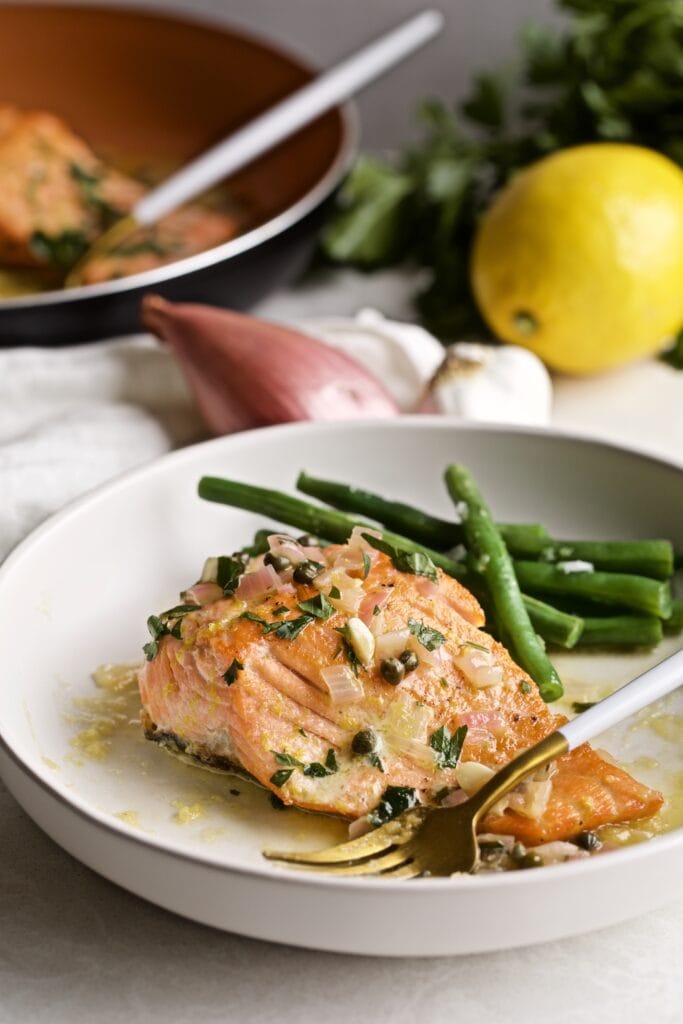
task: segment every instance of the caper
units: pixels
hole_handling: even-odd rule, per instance
[[[381,674],[386,681],[392,685],[396,685],[401,682],[405,674],[405,668],[401,661],[397,658],[389,658],[382,661],[380,667]]]
[[[264,555],[264,565],[271,565],[276,572],[282,572],[291,567],[291,563],[290,559],[282,555],[277,555],[270,551]]]
[[[296,539],[298,544],[304,547],[317,547],[319,544],[319,539],[310,534],[303,534]]]
[[[419,661],[417,654],[411,650],[407,649],[400,655],[399,660],[403,665],[406,673],[414,671],[418,667]]]
[[[521,858],[516,859],[515,864],[518,869],[523,869],[534,868],[543,866],[543,858],[538,853],[532,852],[527,852]]]
[[[302,584],[311,584],[321,571],[321,567],[315,562],[308,560],[299,564],[294,570],[293,577],[296,582]]]
[[[359,731],[355,734],[352,740],[351,748],[354,754],[363,755],[371,753],[375,750],[377,742],[376,734],[371,729],[367,729]]]
[[[577,835],[574,841],[580,848],[590,852],[594,852],[601,848],[602,842],[594,831],[583,831]]]
[[[236,551],[231,555],[232,559],[238,562],[242,565],[246,567],[249,563],[250,559],[250,555],[244,551]]]

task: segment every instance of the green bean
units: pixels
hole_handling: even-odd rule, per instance
[[[355,526],[373,527],[357,517],[348,515],[338,511],[320,507],[277,491],[239,482],[213,477],[203,477],[198,484],[198,494],[204,499],[258,513],[334,543],[345,543]],[[459,579],[466,578],[467,568],[446,555],[423,546],[410,539],[386,530],[381,530],[383,539],[395,547],[405,551],[424,553],[447,574]]]
[[[584,625],[577,647],[600,646],[648,647],[655,646],[662,638],[662,621],[654,616],[637,616],[623,615],[623,616],[587,618],[583,620]]]
[[[543,639],[547,643],[554,644],[569,649],[575,647],[580,640],[583,628],[583,618],[563,612],[536,598],[522,594],[522,600],[535,630]]]
[[[524,560],[532,559],[552,563],[577,560],[589,562],[599,571],[634,574],[662,580],[670,578],[674,570],[674,556],[672,543],[665,540],[601,541],[576,541],[551,539],[539,549],[534,550],[533,545],[526,542],[523,536],[519,539],[509,535],[505,540],[512,557]]]
[[[541,562],[515,561],[514,567],[520,586],[533,594],[542,593],[586,599],[621,608],[627,608],[666,619],[671,613],[671,591],[668,583],[634,575],[591,571],[581,572],[566,572],[556,566]]]
[[[663,629],[665,634],[670,635],[675,635],[683,631],[683,600],[679,599],[672,600],[672,608],[671,615],[663,621]]]
[[[466,509],[463,524],[469,549],[478,560],[489,590],[503,637],[511,641],[513,652],[518,663],[535,681],[544,700],[549,701],[559,698],[563,692],[562,684],[539,639],[524,605],[513,566],[504,542],[472,477],[465,467],[457,465],[447,467],[445,478],[450,495],[455,502],[464,502]]]
[[[439,550],[448,550],[465,540],[463,525],[457,522],[440,519],[410,505],[386,499],[374,493],[342,483],[317,478],[301,471],[297,481],[297,489],[343,511],[368,517],[382,524],[387,528],[413,540]],[[517,546],[536,553],[551,542],[546,529],[539,524],[499,524],[499,528],[505,539],[512,538]]]

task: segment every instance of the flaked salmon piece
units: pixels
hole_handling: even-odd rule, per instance
[[[356,573],[355,587],[376,639],[404,629],[406,646],[418,654],[418,666],[394,686],[384,679],[377,660],[356,665],[355,697],[336,702],[324,678],[330,666],[348,664],[348,639],[337,631],[348,626],[349,613],[336,610],[326,619],[312,618],[293,639],[277,635],[277,625],[303,615],[298,604],[327,593],[335,603],[334,566],[342,548],[325,549],[325,567],[316,586],[295,584],[289,577],[273,594],[248,602],[232,597],[220,599],[183,618],[179,637],[163,636],[157,653],[140,673],[140,692],[150,738],[173,736],[204,760],[227,760],[277,794],[286,804],[355,819],[375,809],[388,786],[408,787],[424,802],[436,802],[457,788],[463,761],[495,769],[551,732],[564,720],[547,708],[530,678],[516,665],[505,648],[480,629],[485,619],[476,599],[455,580],[439,572],[437,584],[397,570],[388,556],[375,552],[365,579]],[[498,805],[482,824],[483,831],[513,835],[528,844],[571,838],[583,830],[651,815],[663,804],[661,796],[585,745],[559,759],[550,777],[539,780],[544,799],[526,804],[523,794]],[[458,766],[439,753],[439,729],[451,737],[465,725],[467,729]],[[353,737],[369,729],[378,741],[372,756],[352,753]],[[423,626],[437,634],[420,633]],[[260,560],[249,567],[257,572]]]
[[[67,268],[104,228],[105,222],[128,212],[145,191],[142,185],[103,164],[91,149],[61,118],[43,111],[23,111],[4,105],[0,110],[0,261],[18,266]]]
[[[207,250],[228,241],[240,232],[240,222],[237,216],[196,205],[191,205],[169,214],[155,226],[135,233],[122,244],[110,252],[90,259],[83,269],[82,279],[84,283],[96,283],[146,271]]]

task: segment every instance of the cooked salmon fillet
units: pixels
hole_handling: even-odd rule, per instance
[[[254,590],[249,582],[265,576],[261,558],[252,561],[236,593],[183,614],[172,634],[166,630],[152,646],[139,680],[147,736],[174,745],[201,760],[246,773],[289,804],[355,819],[376,809],[387,787],[408,787],[423,802],[438,802],[447,794],[457,794],[467,774],[495,769],[548,734],[563,721],[545,705],[531,679],[514,663],[506,649],[481,630],[485,617],[473,595],[439,570],[436,582],[398,570],[391,559],[353,536],[349,546],[302,550],[321,567],[311,584],[298,584],[286,570],[269,592],[242,598]],[[483,823],[483,831],[513,835],[528,844],[570,838],[584,830],[653,814],[662,804],[662,797],[585,745],[559,759],[553,772],[497,806]],[[417,665],[395,685],[385,679],[378,654],[390,644],[417,654]],[[439,753],[444,739],[467,726],[458,764]],[[350,665],[355,674],[347,691],[331,684],[330,667]],[[353,753],[354,737],[368,730],[377,743],[372,753]],[[288,639],[311,600],[330,617],[310,617],[297,635]],[[370,657],[357,640],[358,628],[362,637],[372,636],[376,651]],[[350,631],[351,620],[365,624]],[[295,623],[278,631],[277,623]]]
[[[103,164],[86,143],[57,116],[41,111],[23,111],[4,105],[0,110],[0,261],[19,266],[36,267],[52,265],[67,267],[102,230],[107,219],[111,220],[130,210],[145,191],[142,185]]]
[[[0,106],[0,261],[17,267],[56,268],[67,271],[86,249],[113,221],[129,212],[146,191],[144,185],[105,164],[61,118],[43,111],[23,111],[9,105]],[[93,260],[82,277],[85,283],[94,283],[147,270],[211,248],[233,237],[240,229],[235,216],[194,204],[169,215],[155,227],[138,233],[109,255]]]

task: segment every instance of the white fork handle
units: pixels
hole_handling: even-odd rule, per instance
[[[443,28],[444,16],[436,10],[426,10],[379,38],[280,102],[188,164],[146,195],[135,207],[132,212],[138,224],[149,225],[230,175],[358,91],[433,38]]]
[[[661,662],[618,690],[613,694],[582,713],[570,722],[560,727],[557,731],[563,734],[568,742],[568,749],[572,750],[670,692],[683,684],[683,649]]]

